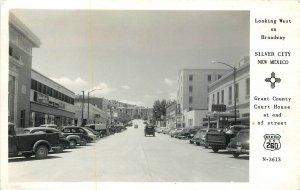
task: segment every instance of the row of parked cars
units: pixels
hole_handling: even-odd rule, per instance
[[[103,137],[111,135],[117,132],[120,132],[126,129],[126,126],[122,125],[113,125],[108,127],[96,124],[87,125],[83,127],[71,126],[62,126],[58,127],[57,125],[50,124],[43,125],[36,127],[25,128],[23,133],[19,134],[16,134],[15,127],[13,123],[8,124],[9,157],[14,157],[23,156],[28,158],[34,155],[37,159],[41,159],[46,158],[49,152],[52,151],[55,153],[59,153],[64,151],[64,149],[72,149],[78,146],[84,146]]]
[[[158,133],[168,134],[172,137],[179,139],[184,139],[189,140],[190,144],[195,144],[199,146],[203,146],[206,148],[212,148],[213,152],[217,152],[220,150],[226,150],[232,153],[234,157],[238,157],[241,154],[249,154],[249,133],[250,135],[249,127],[244,125],[233,125],[226,128],[220,129],[203,127],[199,129],[183,128],[171,129],[163,128],[157,129]]]

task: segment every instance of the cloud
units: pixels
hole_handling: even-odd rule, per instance
[[[147,98],[154,98],[154,96],[149,94],[145,94],[144,97]]]
[[[176,81],[166,78],[165,78],[164,81],[167,85],[171,86],[176,83],[174,82]]]
[[[170,94],[169,92],[169,97],[168,98],[172,100],[176,100],[177,98],[177,93],[175,92],[171,92]]]
[[[108,87],[110,86],[106,83],[102,82],[103,83],[100,83],[92,88],[93,89],[88,90],[90,91],[91,90],[98,89],[100,90],[96,90],[92,93],[97,94],[107,94],[113,92],[117,90],[118,89],[114,88]]]
[[[127,90],[131,88],[127,85],[123,85],[120,87]]]
[[[134,101],[124,100],[119,101],[121,102],[133,105],[141,106],[145,106],[145,104],[143,102],[139,101]]]
[[[86,81],[79,77],[77,77],[77,78],[73,80],[67,77],[62,77],[58,78],[54,77],[50,77],[52,80],[64,86],[69,87],[81,87],[86,86],[89,84]]]

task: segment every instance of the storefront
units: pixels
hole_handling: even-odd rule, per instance
[[[43,124],[55,124],[59,126],[68,125],[73,125],[75,116],[75,108],[74,103],[75,93],[62,86],[50,79],[34,70],[32,70],[31,88],[30,101],[31,102],[30,107],[30,126],[39,126]]]

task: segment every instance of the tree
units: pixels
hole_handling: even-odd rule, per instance
[[[158,121],[161,120],[162,116],[165,117],[166,115],[166,110],[167,102],[164,98],[163,100],[159,101],[161,100],[156,100],[153,105],[153,119],[154,121]]]

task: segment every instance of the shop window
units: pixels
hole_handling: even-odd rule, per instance
[[[42,86],[40,82],[37,82],[37,90],[38,92],[42,92]]]
[[[249,99],[250,93],[250,78],[247,78],[246,81],[246,97],[248,97]]]
[[[37,81],[33,79],[31,81],[31,89],[38,91],[37,90]]]
[[[229,103],[227,104],[231,105],[232,103],[232,86],[229,87],[228,95],[229,99]]]
[[[217,104],[219,104],[219,92],[217,92]]]
[[[25,110],[21,110],[20,115],[20,126],[21,128],[25,128]]]

